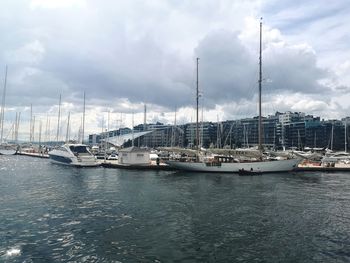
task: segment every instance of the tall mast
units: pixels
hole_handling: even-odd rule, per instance
[[[199,59],[197,56],[196,61],[196,145],[197,153],[199,150],[199,109],[198,111],[199,103],[199,75],[198,77],[199,69],[198,71],[199,64]]]
[[[58,115],[57,128],[56,139],[57,144],[59,140],[59,136],[60,122],[61,106],[61,95],[60,93],[59,100],[59,104]]]
[[[34,114],[32,124],[32,142],[34,142],[35,138],[35,118],[36,118]]]
[[[31,143],[33,141],[32,136],[33,138],[32,131],[32,123],[33,119],[32,110],[32,104],[30,104],[30,127],[29,125],[30,133],[30,138],[29,142]]]
[[[334,136],[333,138],[334,134],[334,123],[332,122],[331,138],[331,150],[333,150],[333,144]]]
[[[70,138],[69,139],[70,125],[70,113],[69,111],[67,120],[66,135],[66,143],[68,143]]]
[[[132,112],[132,147],[134,147],[134,112]]]
[[[83,109],[83,113],[82,128],[82,143],[84,143],[84,134],[85,120],[85,90],[84,92],[84,98]]]
[[[175,108],[174,123],[174,125],[172,127],[171,142],[171,147],[174,147],[175,143],[175,139],[176,135],[175,136],[176,128],[176,106]]]
[[[16,122],[16,127],[15,140],[17,144],[18,142],[18,138],[19,128],[20,122],[21,112],[19,112],[18,115],[17,124]]]
[[[17,126],[18,112],[16,112],[15,123],[14,121],[12,132],[12,141],[15,141],[16,130]]]
[[[5,75],[4,86],[2,100],[1,111],[0,115],[1,123],[1,130],[0,143],[4,142],[3,141],[3,129],[4,119],[5,103],[6,90],[7,80],[7,66],[6,64],[5,71]]]
[[[48,141],[48,113],[47,115],[45,129],[45,140],[47,144]]]
[[[41,138],[42,126],[42,122],[40,119],[39,124],[39,140],[38,138],[39,144],[39,149],[41,149]]]
[[[106,142],[108,142],[106,144],[108,147],[109,143],[109,137],[110,123],[110,111],[109,109],[108,113],[107,117],[108,116],[107,131],[107,138]]]
[[[259,122],[258,126],[259,138],[258,136],[259,142],[258,140],[259,145],[258,146],[259,150],[261,150],[263,149],[262,144],[262,120],[261,105],[261,101],[262,83],[262,19],[261,17],[260,24],[260,32],[259,51],[259,92]]]
[[[344,123],[345,129],[345,136],[344,140],[345,144],[345,152],[347,152],[347,122],[345,119],[345,125]]]
[[[147,111],[146,104],[144,104],[144,118],[143,131],[146,131],[147,127]]]

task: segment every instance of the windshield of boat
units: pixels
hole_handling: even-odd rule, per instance
[[[70,150],[74,153],[89,153],[86,146],[70,146]]]

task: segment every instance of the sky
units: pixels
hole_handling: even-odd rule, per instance
[[[35,137],[42,126],[42,135],[54,139],[57,130],[59,97],[62,97],[60,136],[65,137],[68,116],[70,112],[70,138],[77,138],[83,112],[83,94],[86,93],[85,135],[119,127],[130,127],[143,122],[144,104],[147,108],[147,122],[175,123],[180,124],[195,121],[196,60],[199,56],[200,119],[204,121],[221,121],[257,116],[259,37],[259,21],[263,18],[262,70],[263,114],[267,115],[286,111],[299,111],[329,119],[349,116],[350,87],[350,36],[347,29],[350,22],[350,6],[346,0],[327,1],[297,0],[132,0],[2,0],[0,12],[0,63],[1,97],[3,92],[6,64],[8,68],[5,113],[4,136],[11,139],[11,128],[17,112],[21,112],[19,135],[24,140],[29,139],[30,106],[35,117]]]

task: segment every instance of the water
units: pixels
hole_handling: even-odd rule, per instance
[[[19,156],[0,156],[0,262],[207,262],[350,262],[350,173],[309,173],[267,174],[255,177],[244,177],[228,174],[214,174],[159,171],[136,171],[98,168],[80,169],[50,164],[48,160]]]

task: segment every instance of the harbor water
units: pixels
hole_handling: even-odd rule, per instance
[[[0,156],[0,262],[350,262],[350,173],[325,173],[317,172],[266,174],[259,176],[241,176],[230,174],[216,174],[163,171],[139,171],[99,168],[74,168],[51,164],[49,160],[22,156]]]

